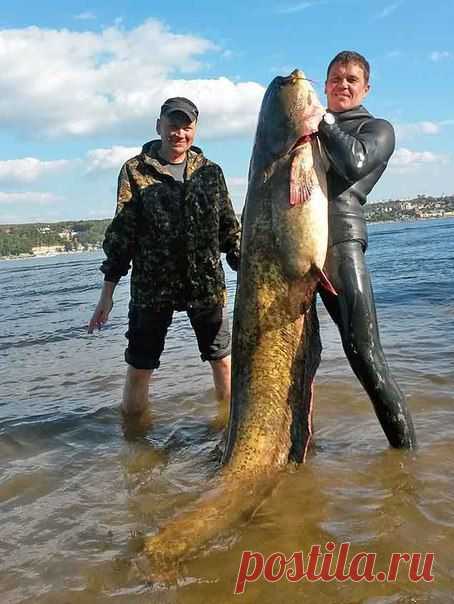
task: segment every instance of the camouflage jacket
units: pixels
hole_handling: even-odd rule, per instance
[[[124,163],[119,175],[116,214],[106,231],[103,247],[106,257],[101,267],[107,281],[117,282],[121,276],[126,275],[132,262],[131,287],[131,303],[139,306],[160,308],[168,305],[177,310],[213,304],[224,304],[226,299],[225,278],[220,256],[221,251],[226,253],[228,263],[234,270],[238,269],[240,228],[231,203],[221,168],[205,158],[199,148],[193,146],[188,152],[184,183],[177,182],[157,158],[160,141],[156,140],[144,145],[141,153]]]

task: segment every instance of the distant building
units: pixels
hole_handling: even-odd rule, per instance
[[[40,245],[32,247],[32,254],[36,255],[40,255],[56,253],[64,251],[64,249],[62,245]]]
[[[68,241],[71,240],[77,236],[77,232],[71,229],[67,228],[64,229],[58,233],[59,237],[63,239]]]

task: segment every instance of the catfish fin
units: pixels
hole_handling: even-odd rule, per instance
[[[338,295],[338,293],[334,287],[326,274],[323,270],[319,270],[319,284],[327,291],[332,294],[336,296]]]
[[[290,171],[290,196],[289,201],[291,206],[302,204],[308,201],[314,187],[314,179],[313,168],[306,168],[300,158],[300,153],[296,152],[292,160]]]

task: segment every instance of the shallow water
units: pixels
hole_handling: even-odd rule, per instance
[[[97,299],[102,275],[97,270],[102,255],[94,253],[0,262],[0,302],[2,313],[0,336],[0,511],[0,602],[13,604],[21,602],[45,604],[124,602],[138,603],[255,602],[293,602],[389,604],[454,601],[453,541],[454,537],[454,219],[371,226],[368,260],[373,277],[382,339],[389,364],[407,396],[417,430],[419,449],[411,453],[390,450],[366,397],[345,360],[336,330],[319,304],[324,351],[315,391],[315,444],[305,466],[288,469],[251,521],[222,536],[184,566],[177,584],[151,586],[130,573],[125,562],[137,548],[137,533],[150,531],[203,492],[217,465],[220,434],[211,428],[218,414],[208,365],[200,362],[194,337],[184,313],[175,316],[160,368],[152,380],[153,428],[143,438],[125,439],[117,410],[125,371],[122,359],[125,340],[128,288],[126,280],[118,286],[111,321],[101,332],[88,337],[85,326]],[[312,545],[330,543],[351,542],[351,555],[361,551],[377,553],[377,569],[385,569],[393,552],[435,552],[434,581],[411,583],[403,565],[395,582],[266,582],[263,578],[247,585],[243,596],[232,595],[243,551],[307,553]],[[227,271],[231,314],[236,276]]]

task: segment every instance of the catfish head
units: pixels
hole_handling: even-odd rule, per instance
[[[324,110],[310,81],[301,70],[295,69],[289,76],[276,76],[266,90],[259,115],[251,166],[251,173],[268,168],[273,162],[286,155],[294,149],[317,130],[318,123],[323,114]]]

